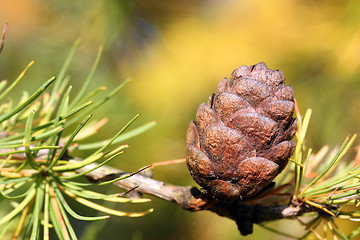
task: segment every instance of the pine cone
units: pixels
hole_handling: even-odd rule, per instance
[[[270,184],[273,179],[284,169],[295,148],[295,143],[291,141],[296,131],[297,121],[293,118],[294,104],[294,95],[292,87],[284,85],[284,76],[281,71],[268,69],[264,62],[248,67],[244,65],[236,69],[232,74],[230,80],[224,78],[218,85],[217,92],[210,97],[208,104],[202,103],[198,109],[196,116],[196,122],[191,120],[187,133],[187,165],[194,180],[214,197],[221,200],[238,200],[253,197]]]

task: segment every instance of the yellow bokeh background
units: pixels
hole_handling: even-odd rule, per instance
[[[286,77],[286,84],[292,85],[302,113],[308,108],[314,109],[307,142],[316,151],[327,144],[333,147],[342,142],[346,135],[359,132],[360,114],[360,3],[356,0],[333,1],[329,0],[269,0],[179,1],[104,1],[14,0],[10,1],[0,0],[0,25],[9,22],[9,28],[4,50],[0,58],[0,79],[14,80],[31,59],[35,59],[36,63],[29,72],[20,86],[30,92],[51,76],[57,74],[66,55],[75,39],[81,38],[82,43],[70,69],[74,88],[79,87],[89,71],[99,46],[104,44],[104,53],[92,87],[104,85],[111,89],[125,79],[131,76],[132,82],[107,105],[95,113],[96,118],[109,117],[109,122],[97,138],[108,138],[136,113],[142,114],[135,126],[154,120],[158,125],[146,133],[128,141],[130,148],[125,158],[111,164],[122,169],[132,171],[150,163],[186,157],[185,134],[189,121],[194,118],[197,107],[209,97],[223,77],[229,77],[232,71],[241,65],[251,65],[264,61],[271,69],[281,69]],[[99,239],[121,237],[125,239],[240,239],[234,222],[209,213],[187,213],[174,204],[155,199],[150,205],[155,207],[155,212],[140,219],[110,218]],[[195,185],[188,173],[185,164],[154,168],[154,177],[174,184]],[[276,227],[299,236],[303,228],[290,220],[275,223]],[[254,234],[243,239],[285,239],[256,227]],[[357,225],[344,224],[344,231],[349,231]],[[87,228],[79,222],[79,232]]]

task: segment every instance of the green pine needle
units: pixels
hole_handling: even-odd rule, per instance
[[[22,110],[27,107],[41,95],[47,88],[50,85],[55,81],[55,77],[53,77],[46,82],[25,102],[21,104],[14,109],[7,113],[1,116],[0,117],[0,123],[10,118]]]
[[[13,107],[15,101],[11,99],[0,105],[0,127],[2,131],[0,142],[0,203],[15,205],[14,209],[0,219],[1,231],[0,236],[4,236],[13,224],[17,223],[16,228],[13,233],[14,238],[22,237],[24,239],[39,239],[43,234],[43,239],[49,240],[49,230],[53,227],[59,239],[77,239],[76,233],[69,220],[68,215],[79,220],[86,221],[103,220],[109,216],[89,217],[79,215],[71,208],[63,194],[93,209],[112,215],[134,217],[142,216],[152,211],[152,209],[144,212],[127,213],[104,207],[93,202],[99,200],[110,201],[120,203],[141,203],[148,202],[148,199],[138,199],[134,200],[120,197],[118,193],[106,195],[85,189],[92,184],[77,182],[82,176],[99,168],[124,153],[123,149],[128,147],[125,143],[114,149],[108,149],[111,145],[137,135],[151,128],[155,123],[149,123],[122,134],[140,115],[134,117],[109,140],[85,144],[84,149],[81,142],[75,143],[76,136],[86,129],[86,134],[81,134],[81,140],[86,139],[102,127],[102,124],[89,124],[89,128],[83,128],[91,119],[91,112],[100,107],[108,101],[130,81],[128,79],[98,101],[89,100],[105,87],[89,89],[90,83],[99,62],[102,51],[101,46],[94,63],[81,89],[77,93],[73,102],[70,97],[72,87],[68,85],[70,79],[67,71],[78,47],[79,39],[74,44],[63,65],[56,81],[55,77],[48,80],[31,95],[24,91],[18,105]],[[6,81],[0,82],[0,101],[14,88],[34,62],[31,62],[19,76],[10,86],[6,87]],[[81,150],[95,147],[96,151],[79,162],[72,161],[70,157],[74,149]],[[101,160],[100,164],[85,171],[77,173],[76,170]],[[68,127],[81,120],[75,129],[71,129],[70,134],[64,137],[64,131],[69,132]],[[52,92],[48,94],[47,89],[55,81]],[[98,185],[108,184],[112,182],[104,182]],[[130,174],[118,179],[122,179],[130,176]],[[95,132],[91,127],[96,128]],[[87,93],[88,88],[91,92]]]

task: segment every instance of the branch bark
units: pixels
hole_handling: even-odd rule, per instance
[[[289,204],[277,206],[270,206],[254,204],[248,204],[245,202],[230,202],[220,201],[204,194],[200,190],[195,187],[189,186],[179,186],[166,183],[141,174],[136,174],[128,178],[113,183],[124,190],[130,190],[136,188],[136,192],[152,195],[157,197],[180,205],[183,209],[195,212],[205,210],[211,211],[217,214],[231,219],[235,221],[241,234],[246,235],[252,233],[254,223],[259,223],[286,218],[294,218],[308,212],[316,212],[319,210],[306,204],[298,204],[291,201]],[[85,175],[89,180],[95,182],[113,179],[130,173],[108,166],[103,166],[90,172]],[[94,163],[78,170],[78,172],[83,172],[98,166]],[[80,160],[69,160],[75,162]]]

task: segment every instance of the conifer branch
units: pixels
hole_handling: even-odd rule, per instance
[[[114,182],[113,184],[127,191],[132,190],[140,194],[148,194],[170,202],[174,202],[186,210],[195,212],[198,211],[207,210],[228,218],[234,220],[237,224],[240,232],[244,235],[252,233],[253,224],[287,218],[294,218],[310,212],[319,212],[319,209],[304,203],[300,204],[294,201],[287,204],[276,206],[272,206],[253,204],[245,202],[230,202],[220,201],[207,196],[195,187],[189,186],[180,186],[171,184],[154,179],[144,174],[140,173],[120,181]],[[106,181],[124,176],[130,173],[108,166],[102,166],[84,175],[92,182]],[[84,172],[99,166],[96,162],[77,170],[77,172]],[[69,160],[74,162],[78,162],[82,160]],[[329,204],[329,208],[337,207]]]

